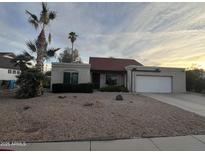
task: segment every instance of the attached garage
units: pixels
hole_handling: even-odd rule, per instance
[[[142,92],[159,93],[171,93],[172,91],[172,78],[170,77],[154,76],[136,76],[135,81],[136,79],[135,84],[135,91],[138,92]]]
[[[128,90],[132,92],[151,93],[181,93],[186,92],[186,80],[185,69],[179,68],[175,68],[157,67],[153,67],[141,66],[131,65],[126,67],[127,75],[127,86]]]

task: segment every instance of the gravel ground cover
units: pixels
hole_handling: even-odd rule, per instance
[[[196,134],[205,134],[205,118],[195,114],[167,104],[158,101],[151,98],[140,95],[127,93],[94,92],[93,94],[73,94],[69,93],[63,94],[56,94],[48,93],[43,96],[30,99],[18,99],[6,97],[0,97],[0,141],[24,141],[28,142],[45,141],[82,140],[95,140],[114,139],[140,137],[141,138],[149,137],[174,136]],[[122,95],[124,99],[123,101],[116,101],[115,98],[118,93]]]

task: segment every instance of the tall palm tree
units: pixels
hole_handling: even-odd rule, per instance
[[[70,32],[68,38],[69,39],[70,39],[72,46],[72,55],[74,54],[74,50],[73,49],[74,43],[76,40],[78,35],[74,32]],[[73,58],[72,61],[74,61]],[[72,57],[73,57],[74,56],[72,56]]]
[[[50,44],[51,40],[51,35],[49,32],[48,39],[46,39],[45,31],[47,26],[49,25],[50,21],[54,20],[56,17],[56,12],[54,11],[50,11],[46,3],[42,3],[42,10],[39,17],[27,10],[26,9],[26,14],[29,16],[28,21],[29,23],[33,25],[36,30],[39,28],[41,29],[37,39],[38,40],[26,42],[29,49],[37,54],[36,61],[36,67],[40,72],[44,72],[43,71],[44,60],[48,59],[50,57],[54,56],[56,51],[57,51],[61,48],[53,49],[55,48],[47,49],[48,43],[49,42]]]

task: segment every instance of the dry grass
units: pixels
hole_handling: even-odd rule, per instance
[[[121,93],[125,100],[121,101],[115,101],[114,98],[118,93],[106,93],[96,92],[92,94],[46,94],[45,96],[29,99],[22,100],[11,98],[0,98],[0,141],[46,141],[69,140],[103,139],[129,138],[136,137],[147,137],[170,136],[197,134],[205,134],[205,118],[195,114],[150,98],[138,95],[134,95],[126,93]],[[65,98],[58,96],[66,96]]]

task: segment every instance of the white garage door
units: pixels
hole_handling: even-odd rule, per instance
[[[172,84],[171,77],[167,77],[151,76],[136,76],[135,89],[136,92],[145,92],[162,93],[171,93],[172,91]]]

